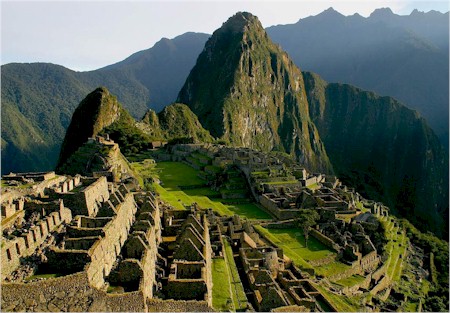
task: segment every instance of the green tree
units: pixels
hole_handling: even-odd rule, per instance
[[[318,213],[315,209],[301,209],[298,217],[299,227],[303,229],[305,241],[305,247],[307,247],[307,245],[309,234],[309,228],[314,225],[316,224],[320,217]]]

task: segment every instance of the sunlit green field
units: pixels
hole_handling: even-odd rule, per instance
[[[224,259],[212,259],[213,297],[213,306],[216,310],[223,311],[236,311],[245,309],[247,305],[247,300],[243,286],[241,282],[233,256],[233,253],[228,241],[224,240]]]
[[[254,226],[262,232],[273,242],[282,248],[286,255],[295,262],[296,261],[308,261],[322,259],[327,257],[336,253],[311,236],[309,236],[308,245],[306,248],[303,232],[300,228],[280,229],[267,229],[260,226]]]
[[[203,209],[211,208],[218,213],[222,215],[232,215],[236,214],[251,219],[271,219],[271,216],[267,213],[255,203],[249,203],[233,204],[228,200],[224,200],[220,198],[220,194],[216,191],[212,190],[207,186],[205,180],[197,176],[197,170],[181,162],[158,162],[154,170],[160,181],[160,185],[154,184],[155,190],[159,193],[162,200],[178,209],[185,209],[185,206],[196,203]],[[196,188],[190,189],[185,189],[190,186]],[[244,202],[249,200],[244,199]]]

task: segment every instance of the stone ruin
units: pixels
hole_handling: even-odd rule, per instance
[[[211,251],[208,221],[200,216],[188,215],[180,227],[172,228],[167,224],[167,231],[175,230],[179,235],[174,252],[175,259],[166,259],[159,254],[163,228],[162,222],[171,219],[162,215],[159,200],[152,193],[129,190],[123,183],[108,182],[106,177],[78,177],[62,176],[58,184],[45,188],[38,194],[24,194],[11,191],[2,194],[2,311],[9,311],[162,311],[211,310]],[[57,278],[41,278],[50,275]],[[179,294],[180,286],[184,292]]]
[[[214,258],[224,258],[224,240],[230,243],[246,295],[246,310],[283,311],[289,310],[312,311],[338,311],[318,289],[312,271],[301,270],[285,257],[282,250],[254,229],[252,223],[236,216],[220,216],[210,210],[200,210],[196,205],[181,211],[171,209],[161,202],[155,194],[135,190],[133,185],[118,177],[111,179],[112,171],[96,172],[90,177],[78,175],[64,176],[53,173],[27,173],[6,175],[5,181],[15,181],[32,186],[19,193],[16,189],[5,189],[1,201],[2,225],[2,311],[189,311],[211,311],[213,286],[211,265]],[[235,163],[245,177],[255,198],[274,218],[273,225],[296,225],[296,219],[300,209],[317,210],[321,218],[309,234],[337,253],[326,262],[338,261],[351,265],[351,270],[327,279],[334,281],[357,274],[365,276],[364,282],[358,286],[339,291],[352,293],[363,287],[376,295],[390,284],[385,265],[370,236],[380,228],[376,217],[387,217],[389,209],[381,204],[365,200],[354,189],[344,186],[336,177],[318,173],[312,174],[294,161],[244,148],[232,148],[215,145],[177,145],[171,147],[171,154],[157,154],[164,159],[182,161],[192,165],[225,167]],[[41,274],[56,274],[54,278],[42,279]],[[194,160],[188,158],[194,153],[201,154]]]
[[[255,199],[278,221],[283,221],[296,226],[295,220],[302,209],[318,210],[320,218],[315,228],[310,230],[310,234],[329,248],[337,253],[336,257],[325,262],[339,261],[351,266],[351,270],[341,275],[331,276],[332,281],[358,274],[363,275],[367,278],[364,286],[377,288],[379,282],[383,280],[385,271],[383,262],[370,236],[379,229],[378,217],[388,217],[389,209],[381,204],[365,199],[353,189],[342,184],[336,176],[317,173],[310,173],[303,167],[294,161],[282,156],[269,155],[246,148],[235,148],[209,144],[205,145],[178,145],[171,147],[172,160],[185,162],[191,166],[190,155],[197,154],[204,155],[210,159],[211,164],[223,167],[234,163],[245,176]],[[241,226],[235,221],[229,221],[230,225],[225,227],[231,231],[230,240],[235,243],[243,240],[253,248],[257,246],[252,238],[246,232],[236,231]]]

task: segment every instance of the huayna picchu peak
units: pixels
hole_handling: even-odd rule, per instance
[[[312,169],[332,173],[332,167],[316,128],[310,119],[302,74],[286,54],[270,40],[258,19],[249,13],[237,13],[211,35],[179,94],[177,101],[188,105],[198,117],[203,126],[210,131],[212,136],[219,138],[232,145],[248,147],[268,151],[276,150],[288,153]]]

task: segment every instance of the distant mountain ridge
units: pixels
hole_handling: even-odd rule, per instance
[[[444,145],[448,148],[449,82],[449,14],[432,11],[425,13],[414,10],[410,15],[404,16],[397,15],[387,8],[375,10],[369,17],[365,18],[359,15],[345,16],[331,8],[319,14],[301,19],[296,24],[280,25],[267,28],[267,32],[274,42],[279,43],[283,49],[287,51],[296,64],[303,70],[315,72],[328,81],[346,83],[387,96],[396,98],[411,108],[418,110],[427,120],[429,124],[435,131]]]

